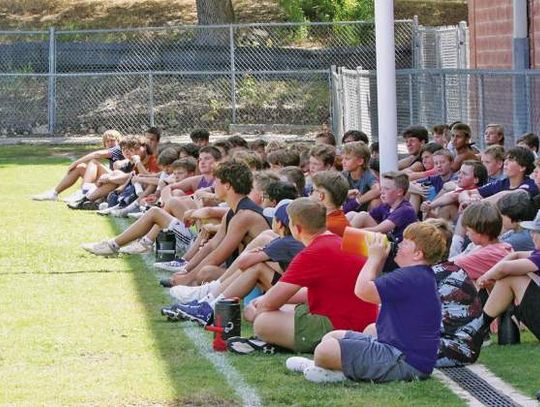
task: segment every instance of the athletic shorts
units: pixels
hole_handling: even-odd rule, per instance
[[[521,303],[515,307],[514,314],[518,320],[524,323],[535,336],[540,340],[540,287],[535,282],[531,280],[525,292]]]
[[[344,337],[339,340],[341,352],[341,360],[343,372],[348,379],[355,381],[364,381],[385,382],[401,380],[406,381],[417,379],[424,379],[430,376],[425,374],[405,362],[403,353],[398,349],[391,345],[377,341],[374,337],[353,331],[347,331]]]
[[[333,326],[328,317],[309,313],[309,307],[305,304],[298,304],[295,308],[294,325],[295,343],[294,350],[299,353],[313,353],[314,349],[321,341],[323,336],[330,331],[334,330]]]

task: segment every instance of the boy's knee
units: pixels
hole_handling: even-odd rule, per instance
[[[270,319],[267,313],[262,313],[256,317],[256,318],[253,322],[253,329],[256,336],[262,339],[267,338],[269,331],[273,330],[270,323]]]
[[[317,366],[324,366],[333,365],[333,361],[338,357],[340,357],[340,352],[339,343],[337,339],[333,337],[328,337],[327,339],[323,338],[323,340],[319,343],[315,349],[314,354],[314,359]]]

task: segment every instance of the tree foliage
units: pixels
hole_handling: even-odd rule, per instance
[[[301,22],[306,21],[315,22],[319,21],[324,22],[339,21],[372,20],[374,17],[374,0],[279,0],[282,7],[290,21]]]

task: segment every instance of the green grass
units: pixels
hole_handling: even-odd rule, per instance
[[[166,323],[159,314],[159,308],[170,301],[158,286],[155,273],[138,257],[107,259],[92,256],[79,249],[80,243],[100,240],[118,233],[116,223],[92,213],[69,210],[60,202],[32,202],[28,197],[53,185],[64,172],[69,157],[81,155],[93,147],[25,146],[3,146],[0,150],[0,212],[4,237],[0,252],[0,405],[137,405],[237,405],[242,402],[222,376],[203,358],[183,332],[184,323]],[[260,395],[265,405],[310,406],[455,406],[464,404],[435,379],[420,382],[379,385],[364,383],[316,386],[285,370],[284,361],[288,355],[266,356],[246,356],[226,355],[228,360]],[[505,348],[493,346],[483,353],[483,361],[497,373],[529,394],[540,374],[537,364],[527,363],[538,350],[538,343],[528,337],[526,345]],[[244,335],[250,332],[250,328],[244,325]],[[513,372],[509,366],[519,366]]]

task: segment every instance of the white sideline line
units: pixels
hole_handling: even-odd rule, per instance
[[[216,370],[224,376],[227,382],[234,391],[242,400],[243,406],[248,407],[258,407],[262,406],[262,401],[254,388],[247,384],[241,374],[232,366],[223,353],[215,352],[211,350],[208,340],[199,326],[181,324],[181,328],[196,347],[200,355],[207,359],[213,365]],[[128,221],[120,218],[113,218],[113,220],[120,228],[125,229],[128,225]],[[153,261],[150,255],[141,256],[145,264],[149,269],[153,269]]]

